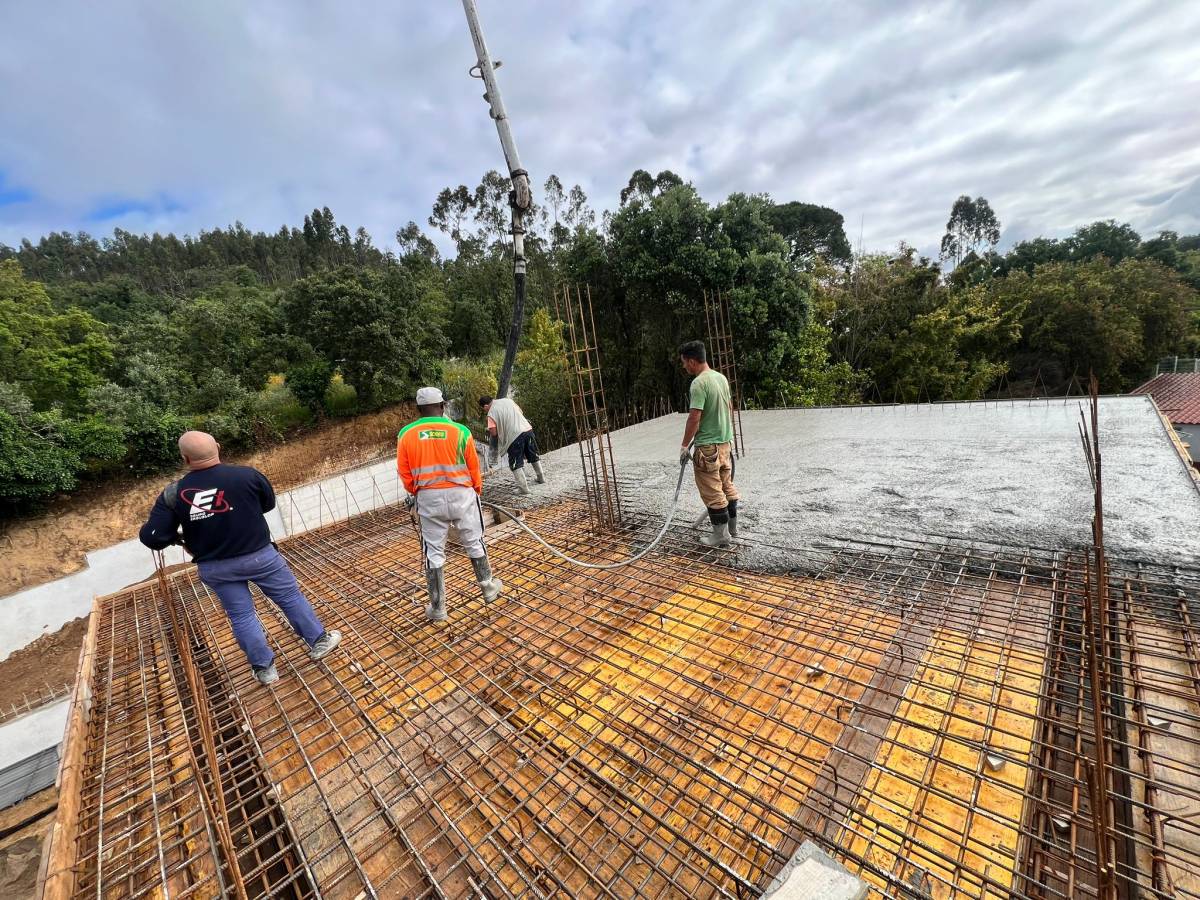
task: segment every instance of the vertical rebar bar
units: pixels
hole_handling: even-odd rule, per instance
[[[565,349],[572,386],[572,410],[590,514],[597,528],[610,529],[617,527],[622,521],[622,509],[610,434],[610,421],[607,409],[590,286],[564,286],[555,296],[556,312],[565,325],[566,337]]]
[[[730,303],[727,295],[718,289],[710,292],[706,288],[703,293],[708,334],[708,342],[714,367],[724,375],[729,383],[731,395],[733,438],[733,453],[739,457],[745,455],[741,411],[744,405],[739,382],[730,313]]]

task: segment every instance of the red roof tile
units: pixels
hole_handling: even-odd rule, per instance
[[[1158,375],[1131,392],[1135,394],[1149,394],[1162,412],[1172,423],[1178,425],[1200,425],[1200,374],[1177,374],[1170,373]]]

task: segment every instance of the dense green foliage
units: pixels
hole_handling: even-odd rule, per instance
[[[582,189],[549,176],[528,219],[529,313],[514,375],[514,391],[547,445],[571,437],[569,377],[562,353],[563,324],[554,320],[556,288],[576,284],[590,289],[610,409],[642,408],[660,399],[682,409],[688,380],[675,355],[682,340],[707,337],[703,294],[720,289],[729,299],[744,400],[755,406],[831,404],[858,401],[973,399],[1004,389],[1057,390],[1095,370],[1105,391],[1125,390],[1143,379],[1159,357],[1200,351],[1200,237],[1164,232],[1145,241],[1128,225],[1106,220],[1085,226],[1066,239],[1035,238],[996,253],[1000,224],[987,199],[962,196],[954,203],[941,249],[946,269],[902,245],[896,253],[852,256],[840,213],[823,206],[738,193],[712,204],[675,173],[637,170],[599,220]],[[448,187],[437,196],[428,219],[449,255],[414,221],[396,229],[396,251],[377,248],[364,230],[339,225],[328,208],[312,211],[301,227],[256,234],[237,224],[191,237],[57,233],[0,250],[0,509],[10,511],[75,487],[81,477],[155,471],[175,463],[177,434],[190,426],[210,431],[227,446],[256,444],[326,417],[358,413],[407,398],[420,382],[440,382],[466,422],[479,430],[478,396],[492,392],[513,303],[506,178],[489,171],[476,187]]]
[[[497,373],[500,367],[500,354],[494,354],[485,359],[477,360],[458,358],[450,360],[445,364],[441,383],[444,394],[450,401],[451,405],[448,411],[452,416],[468,425],[478,437],[482,438],[486,429],[486,421],[479,405],[479,399],[485,396],[494,397],[497,390]]]
[[[516,362],[514,392],[519,397],[522,408],[529,420],[536,425],[535,431],[543,445],[557,446],[574,439],[574,426],[569,403],[564,403],[564,398],[569,397],[571,388],[566,359],[562,351],[562,323],[553,320],[546,309],[537,309],[531,316],[524,342],[524,349],[519,352]]]
[[[1002,306],[977,287],[953,290],[944,284],[937,266],[917,256],[909,247],[892,256],[873,255],[861,258],[850,271],[827,273],[822,284],[833,310],[834,354],[870,379],[871,398],[900,403],[934,399],[976,399],[1002,375],[1019,334],[1019,308]]]

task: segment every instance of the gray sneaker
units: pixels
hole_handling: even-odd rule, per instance
[[[272,684],[280,678],[276,667],[273,663],[265,667],[253,667],[254,676],[259,683],[265,686]]]
[[[342,637],[341,632],[337,630],[327,630],[312,646],[309,652],[309,658],[315,661],[323,658],[339,645]]]

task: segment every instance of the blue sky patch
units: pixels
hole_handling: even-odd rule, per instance
[[[33,193],[26,189],[9,184],[5,173],[0,169],[0,207],[29,202],[34,198]]]

